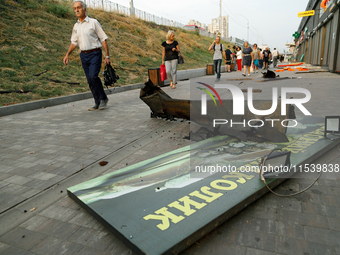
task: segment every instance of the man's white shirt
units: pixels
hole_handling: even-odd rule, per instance
[[[81,51],[86,51],[102,47],[102,42],[109,38],[108,37],[103,30],[100,24],[96,19],[90,18],[87,15],[86,18],[81,22],[78,20],[75,24],[72,31],[71,42],[74,45],[79,47]]]
[[[278,51],[276,50],[275,49],[272,53],[273,58],[274,57],[277,57],[278,55]]]

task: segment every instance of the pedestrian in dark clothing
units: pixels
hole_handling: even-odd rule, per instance
[[[177,83],[177,71],[178,59],[178,55],[180,51],[178,42],[174,40],[175,36],[174,32],[170,30],[167,34],[166,39],[167,40],[162,43],[163,50],[162,51],[162,64],[165,64],[167,76],[171,81],[170,82],[170,87],[175,90]]]
[[[262,53],[264,65],[264,67],[262,68],[267,69],[268,69],[269,59],[271,58],[271,54],[270,50],[268,50],[267,46],[264,51]]]
[[[231,62],[233,59],[233,55],[230,49],[230,45],[228,45],[226,50],[225,51],[225,57],[226,55],[225,63],[226,67],[225,65],[225,70],[226,72],[230,72],[231,71],[230,68]]]

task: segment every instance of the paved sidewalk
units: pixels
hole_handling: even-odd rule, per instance
[[[13,115],[0,118],[0,254],[131,254],[130,250],[66,195],[66,188],[72,185],[164,153],[189,144],[188,140],[182,139],[190,132],[190,126],[187,121],[179,121],[172,122],[150,118],[150,110],[139,98],[139,89],[122,93],[109,95],[109,107],[102,111],[88,112],[87,107],[92,106],[92,100],[85,100],[72,103]],[[219,227],[185,251],[184,254],[326,254],[340,254],[340,180],[321,178],[313,188],[298,196],[291,198],[283,198],[268,194]],[[268,87],[294,86],[305,87],[311,91],[313,100],[305,106],[314,116],[339,115],[339,75],[329,73],[299,74],[288,72],[279,74],[303,78],[266,83],[258,82],[260,74],[252,75],[253,81],[237,80],[226,82],[244,88],[251,87],[264,90],[255,97],[271,98],[271,91],[267,91]],[[293,192],[304,188],[314,180],[302,178],[285,181],[276,191],[281,192]],[[182,81],[174,91],[168,87],[163,89],[174,98],[189,98],[189,81]],[[340,154],[339,149],[335,148],[315,162],[323,163]],[[242,78],[240,72],[222,75],[221,81],[231,78]],[[100,167],[98,163],[103,159],[109,162],[108,166]],[[340,164],[340,158],[331,162]]]

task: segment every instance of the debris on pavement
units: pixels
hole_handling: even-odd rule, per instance
[[[101,166],[104,166],[108,164],[108,162],[106,161],[103,161],[99,162],[100,167]]]

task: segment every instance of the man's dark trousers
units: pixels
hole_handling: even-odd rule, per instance
[[[217,59],[219,60],[213,60],[215,72],[217,73],[217,78],[219,79],[221,75],[220,72],[221,74],[221,65],[222,59]]]
[[[102,52],[103,51],[99,50],[87,54],[82,52],[80,54],[82,64],[87,80],[95,101],[95,104],[99,105],[101,100],[103,100],[107,99],[107,97],[103,88],[102,83],[98,75],[100,71],[101,67],[102,59]]]

